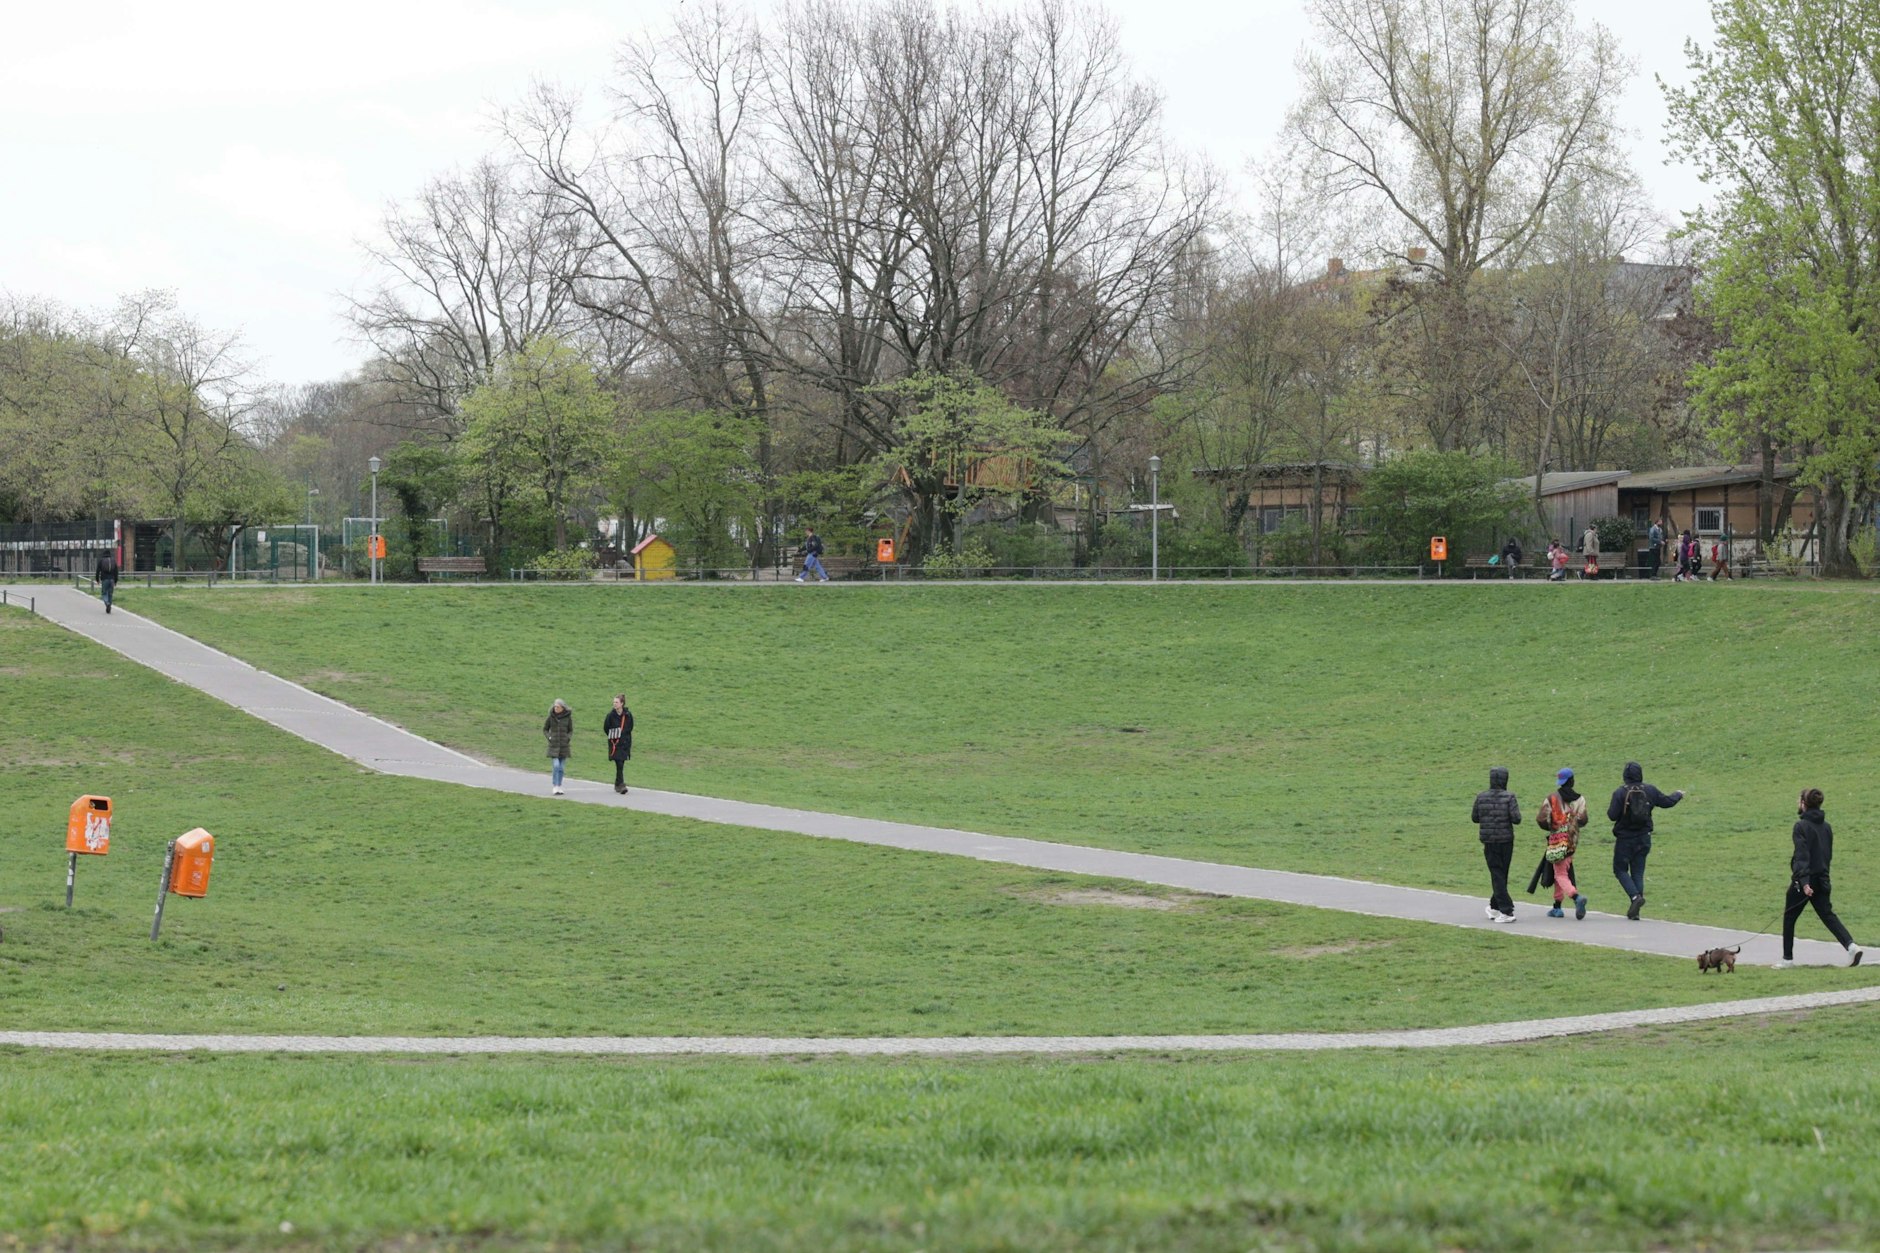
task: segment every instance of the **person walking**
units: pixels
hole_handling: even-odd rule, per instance
[[[547,744],[547,755],[551,761],[551,791],[553,795],[564,795],[563,783],[566,763],[570,756],[573,734],[571,709],[561,700],[557,698],[553,703],[543,727],[543,731]]]
[[[1518,800],[1507,788],[1510,772],[1504,767],[1493,767],[1489,773],[1489,788],[1476,796],[1470,821],[1476,823],[1491,881],[1491,896],[1485,913],[1490,922],[1511,923],[1515,921],[1514,906],[1508,887],[1508,873],[1512,861],[1514,834],[1521,822]]]
[[[1553,540],[1549,547],[1550,567],[1550,582],[1565,582],[1570,554],[1565,545]]]
[[[803,570],[796,578],[797,583],[805,582],[808,575],[812,573],[816,574],[821,582],[828,582],[829,578],[822,564],[821,560],[824,550],[823,542],[813,528],[807,528],[803,551]]]
[[[1729,555],[1727,541],[1713,538],[1710,555],[1713,566],[1710,578],[1714,583],[1719,577],[1734,579],[1729,568]]]
[[[1622,785],[1612,793],[1607,818],[1613,822],[1614,847],[1613,873],[1629,901],[1626,918],[1637,921],[1645,903],[1644,882],[1646,858],[1650,854],[1654,827],[1652,810],[1675,807],[1687,794],[1680,789],[1668,796],[1643,779],[1642,766],[1634,760],[1624,765]]]
[[[1663,560],[1665,532],[1658,522],[1653,522],[1648,531],[1648,558],[1649,578],[1656,581]]]
[[[100,588],[104,609],[108,615],[112,612],[115,585],[121,574],[115,551],[107,550],[97,561],[94,572],[94,577]]]
[[[1600,549],[1600,542],[1596,527],[1590,521],[1581,539],[1581,553],[1586,560],[1596,565]]]
[[[1564,917],[1564,904],[1569,898],[1574,906],[1576,919],[1584,920],[1588,902],[1577,888],[1573,876],[1573,860],[1580,831],[1589,819],[1587,801],[1574,787],[1574,772],[1570,767],[1557,771],[1557,787],[1542,805],[1535,821],[1548,835],[1545,858],[1552,865],[1553,887],[1553,908],[1548,911],[1549,917]]]
[[[1818,787],[1801,791],[1798,803],[1798,818],[1792,829],[1791,883],[1787,891],[1783,916],[1783,955],[1776,968],[1793,968],[1794,931],[1796,923],[1804,909],[1811,905],[1822,922],[1849,955],[1848,966],[1859,966],[1864,955],[1832,908],[1830,873],[1833,833],[1823,814],[1824,794]]]
[[[624,780],[624,768],[631,755],[631,746],[634,720],[623,693],[614,696],[612,708],[604,718],[604,730],[607,742],[608,758],[614,763],[615,775],[614,789],[619,794],[626,794],[629,790]]]

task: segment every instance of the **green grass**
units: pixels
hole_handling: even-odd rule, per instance
[[[1880,1176],[1871,1163],[1880,1134],[1880,1073],[1870,1064],[1880,1011],[1867,1007],[1762,1023],[1716,1025],[1575,1042],[1439,1054],[1377,1052],[1249,1058],[751,1062],[0,1056],[0,1228],[47,1247],[596,1248],[651,1250],[1561,1249],[1880,1247]]]
[[[635,779],[647,786],[1239,863],[1485,893],[1468,807],[1492,764],[1506,764],[1530,814],[1566,764],[1601,810],[1628,757],[1642,760],[1652,781],[1692,796],[1662,816],[1650,871],[1652,914],[1756,930],[1779,912],[1796,791],[1820,785],[1849,836],[1872,801],[1871,747],[1880,731],[1880,600],[1863,589],[1769,584],[1677,586],[653,588],[583,587],[228,589],[129,594],[128,607],[446,743],[510,763],[542,767],[540,725],[550,699],[565,697],[577,712],[576,771],[601,779],[600,718],[613,691],[628,691],[637,718]],[[1855,932],[1880,884],[1880,854],[1844,835],[1834,871]],[[1596,909],[1618,904],[1604,822],[1589,833],[1580,864]],[[1519,862],[1538,857],[1542,836],[1530,825]]]
[[[1752,995],[1798,986],[1795,977],[1745,968],[1730,984],[1684,977],[1687,963],[1511,936],[1162,891],[943,857],[641,815],[372,774],[41,622],[0,615],[7,697],[0,710],[0,904],[25,907],[0,917],[0,1010],[12,1028],[436,1034],[1107,1034],[1434,1026]],[[160,943],[147,938],[163,842],[199,824],[219,838],[209,898],[170,901]],[[62,908],[64,813],[74,796],[110,794],[119,813],[109,856],[80,859],[76,909]],[[1809,988],[1866,982],[1865,970],[1807,972]]]

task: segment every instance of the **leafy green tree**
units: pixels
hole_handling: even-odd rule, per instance
[[[1505,481],[1507,468],[1469,453],[1422,451],[1387,460],[1368,473],[1359,497],[1367,531],[1366,546],[1374,560],[1390,564],[1415,564],[1425,559],[1429,538],[1439,535],[1447,537],[1452,553],[1492,547],[1498,535],[1512,527],[1525,502],[1520,488]]]
[[[1693,220],[1704,271],[1698,302],[1722,338],[1711,360],[1693,371],[1694,404],[1728,444],[1743,450],[1773,440],[1799,459],[1802,481],[1816,488],[1823,572],[1851,578],[1860,572],[1849,545],[1880,493],[1880,62],[1880,1],[1866,0],[1714,0],[1717,45],[1710,51],[1688,46],[1694,79],[1689,89],[1668,90],[1674,136],[1710,183],[1723,189],[1718,205]]]
[[[552,521],[554,546],[559,550],[568,547],[568,524],[576,503],[599,483],[612,436],[614,406],[576,350],[549,336],[533,339],[499,363],[490,381],[477,387],[464,402],[465,430],[460,455],[470,476],[479,484],[494,526],[502,526],[497,517],[520,493],[533,495]]]
[[[743,562],[738,539],[753,540],[759,533],[757,514],[764,487],[757,454],[763,423],[750,414],[668,411],[637,415],[628,421],[619,449],[619,477],[632,512],[641,519],[665,518],[668,538],[687,559],[714,568]]]
[[[891,401],[895,411],[889,446],[879,459],[880,467],[909,495],[914,520],[909,561],[919,561],[944,539],[955,552],[961,547],[964,520],[977,504],[999,497],[1016,503],[1068,471],[1056,452],[1070,437],[1045,414],[1014,405],[1001,391],[968,376],[924,373],[871,389],[871,394]]]
[[[428,553],[430,546],[430,518],[456,498],[463,486],[458,459],[445,447],[407,442],[393,449],[386,457],[380,481],[397,502],[405,531],[401,565],[409,565],[407,573],[416,578],[416,559]]]

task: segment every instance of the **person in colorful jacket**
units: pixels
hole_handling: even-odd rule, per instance
[[[1573,863],[1579,835],[1589,818],[1587,800],[1574,787],[1574,771],[1570,768],[1561,768],[1557,774],[1557,787],[1542,804],[1536,819],[1538,825],[1548,833],[1546,859],[1552,866],[1554,904],[1549,917],[1564,917],[1564,902],[1571,898],[1576,919],[1584,920],[1588,901],[1575,885]]]

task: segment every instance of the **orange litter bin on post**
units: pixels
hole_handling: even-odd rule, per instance
[[[893,564],[896,560],[894,539],[884,537],[878,539],[876,559],[879,564]]]
[[[1447,537],[1437,536],[1430,539],[1430,560],[1434,562],[1445,562],[1447,557]]]
[[[111,799],[105,796],[85,795],[74,801],[69,809],[65,848],[68,853],[66,907],[70,908],[73,903],[77,860],[79,855],[107,855],[109,851],[110,832],[113,809]]]
[[[206,896],[214,852],[214,837],[204,829],[197,828],[170,842],[167,848],[151,932],[152,941],[158,939],[165,903],[169,894],[200,898]]]

